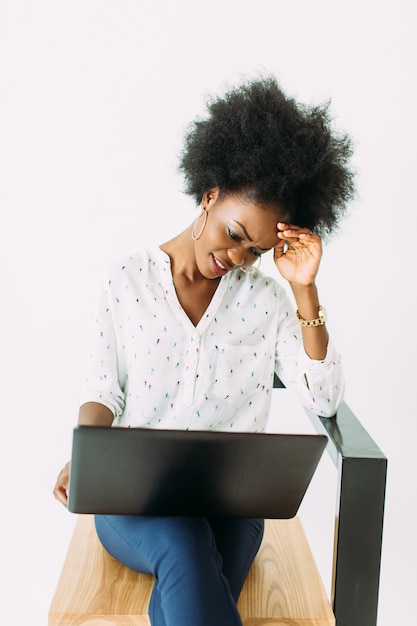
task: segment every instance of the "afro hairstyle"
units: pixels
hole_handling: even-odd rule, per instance
[[[353,172],[348,165],[352,154],[351,139],[346,135],[332,132],[328,103],[322,106],[306,106],[285,95],[273,77],[256,79],[233,89],[223,96],[211,99],[207,104],[208,116],[204,119],[199,118],[192,123],[185,137],[179,168],[184,176],[186,193],[200,203],[205,192],[213,188],[218,188],[221,196],[233,195],[266,207],[274,207],[285,214],[285,221],[310,229],[323,236],[330,234],[337,226],[354,194]]]

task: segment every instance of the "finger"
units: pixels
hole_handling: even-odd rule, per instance
[[[274,249],[277,249],[282,250],[282,249],[285,245],[287,242],[285,238],[279,238],[279,239],[274,247]]]
[[[298,224],[291,223],[285,222],[278,222],[277,225],[280,231],[281,230],[291,229],[296,230],[302,230],[312,232],[308,227],[303,227]]]
[[[53,492],[55,498],[59,501],[65,506],[67,506],[68,498],[69,474],[69,464],[67,464],[61,471],[58,476]]]
[[[307,228],[302,228],[298,226],[290,224],[278,223],[278,237],[282,239],[291,238],[298,238],[302,234],[312,235],[313,234],[311,230]]]
[[[67,507],[68,503],[68,499],[67,490],[66,488],[62,486],[57,484],[54,489],[53,493],[56,499],[62,504]]]
[[[301,240],[311,242],[320,242],[321,240],[320,236],[314,234],[310,232],[304,233],[305,232],[298,234],[298,238]]]
[[[312,246],[319,248],[323,247],[322,246],[321,237],[315,234],[308,230],[304,230],[287,229],[278,233],[278,237],[281,241],[283,240],[289,242],[290,245],[299,243],[303,245]]]
[[[274,255],[275,257],[279,257],[287,252],[289,245],[289,241],[285,239],[280,239],[277,244],[274,248]]]

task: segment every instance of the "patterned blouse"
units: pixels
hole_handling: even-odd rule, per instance
[[[299,325],[285,289],[272,278],[260,272],[249,274],[234,270],[223,276],[206,311],[195,327],[179,303],[173,282],[169,256],[157,247],[132,256],[113,270],[102,285],[97,306],[90,367],[82,392],[81,402],[95,401],[108,407],[115,415],[114,425],[171,429],[205,430],[210,429],[260,432],[265,430],[269,414],[274,371],[287,387],[295,391],[303,404],[322,416],[332,416],[342,400],[344,384],[340,358],[330,342],[325,361],[311,360],[304,351]]]

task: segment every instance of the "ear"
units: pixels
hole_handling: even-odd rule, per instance
[[[218,186],[208,190],[204,193],[201,204],[202,209],[208,210],[214,205],[217,200],[219,196],[219,190]]]

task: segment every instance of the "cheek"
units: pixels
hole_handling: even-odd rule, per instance
[[[231,240],[227,236],[226,230],[220,227],[215,224],[207,225],[207,226],[204,232],[204,240],[202,236],[202,243],[209,248],[217,249],[227,247]]]

